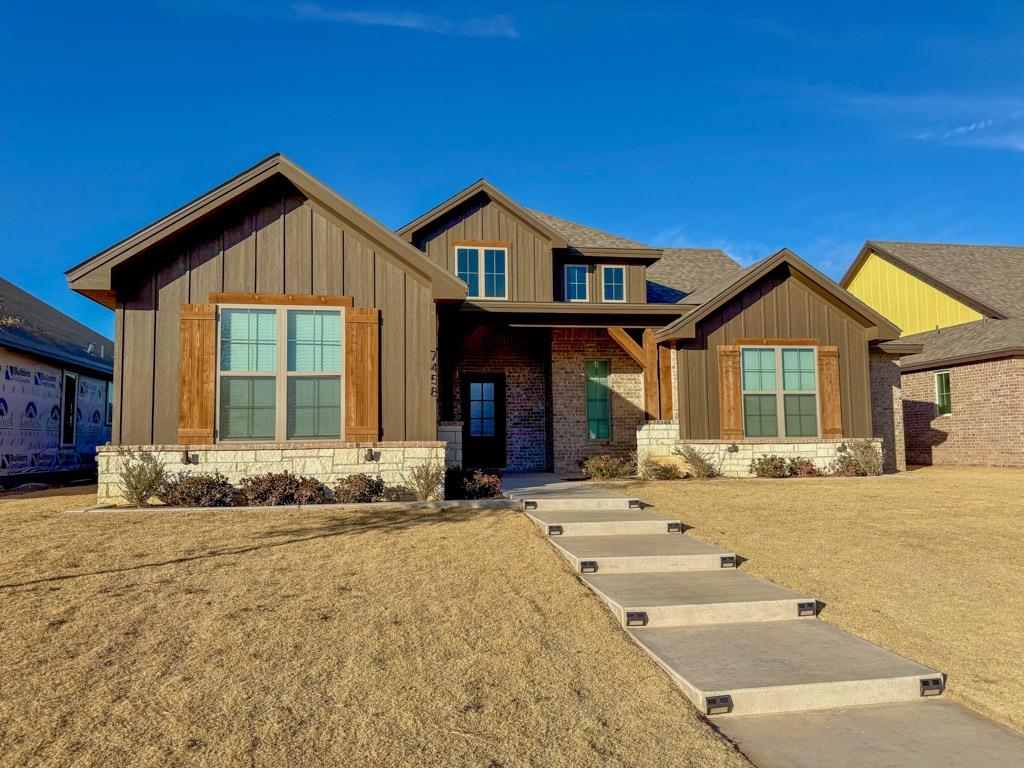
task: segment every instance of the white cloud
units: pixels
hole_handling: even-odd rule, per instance
[[[292,6],[298,19],[309,21],[317,21],[366,26],[380,26],[406,29],[451,36],[517,38],[518,33],[513,21],[509,16],[500,15],[459,21],[408,11],[385,12],[357,10],[337,10],[326,8],[314,3],[299,3]]]

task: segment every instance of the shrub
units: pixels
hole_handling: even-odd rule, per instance
[[[881,475],[883,471],[883,457],[877,445],[871,441],[866,439],[851,441],[848,446],[849,453],[866,476],[874,476]]]
[[[674,464],[659,461],[649,454],[642,454],[638,461],[638,475],[641,479],[650,480],[672,480],[681,479],[682,473],[679,467]]]
[[[295,488],[295,503],[301,505],[324,504],[332,501],[332,495],[330,490],[326,484],[316,478],[305,476],[299,476]]]
[[[239,503],[249,506],[268,506],[324,503],[330,500],[328,488],[316,478],[297,476],[286,471],[278,473],[269,473],[243,478],[237,497]]]
[[[584,458],[578,463],[584,476],[596,480],[605,480],[626,478],[632,476],[635,470],[635,463],[632,457],[621,457],[605,454]]]
[[[500,476],[493,474],[486,473],[480,470],[470,471],[452,464],[445,471],[444,480],[445,498],[450,500],[499,498],[503,497],[502,482]]]
[[[174,507],[222,507],[232,505],[235,489],[225,476],[219,472],[209,473],[186,473],[182,472],[166,480],[157,496],[166,505]]]
[[[749,467],[749,473],[761,478],[785,478],[788,474],[788,466],[787,462],[783,457],[772,454],[764,454],[760,457],[754,458]]]
[[[118,454],[122,459],[118,472],[121,493],[130,505],[138,507],[147,506],[150,498],[158,496],[166,480],[166,471],[163,464],[159,462],[153,454],[145,451],[137,453],[127,449],[121,449]]]
[[[691,445],[683,444],[673,448],[673,454],[679,456],[688,464],[691,473],[695,478],[704,479],[712,478],[721,474],[721,459],[716,463],[713,454]]]
[[[861,466],[853,457],[850,453],[843,453],[838,455],[836,459],[829,464],[826,471],[828,475],[838,477],[853,477],[864,476],[864,472]]]
[[[807,458],[802,457],[790,458],[787,469],[789,475],[793,477],[822,477],[824,473],[814,462]]]
[[[416,466],[407,474],[403,474],[403,482],[415,499],[422,501],[432,500],[438,497],[439,491],[443,496],[445,483],[446,469],[442,463],[434,461]]]
[[[373,477],[364,473],[357,473],[340,478],[333,488],[335,502],[340,503],[370,503],[395,499],[387,498],[388,490],[383,480],[379,477]]]

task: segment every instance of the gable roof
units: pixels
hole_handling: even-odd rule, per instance
[[[840,283],[847,286],[868,255],[872,252],[988,316],[1000,318],[1024,316],[1024,247],[983,245],[937,244],[868,240]]]
[[[685,304],[693,303],[689,296],[703,287],[736,275],[741,269],[740,265],[720,249],[690,248],[664,248],[661,258],[646,268],[648,301],[658,303],[677,303],[685,299]]]
[[[906,372],[1013,355],[1024,355],[1024,318],[996,319],[987,318],[981,320],[902,337],[901,341],[920,344],[924,347],[920,353],[907,356],[900,360],[900,369]]]
[[[724,304],[783,264],[798,272],[864,319],[865,323],[875,331],[873,340],[886,340],[899,338],[899,328],[820,272],[787,248],[783,248],[774,254],[687,297],[686,304],[700,304],[656,333],[656,341],[693,338],[696,332],[696,324],[707,317]]]
[[[659,250],[637,241],[574,222],[546,213],[531,209],[532,213],[562,235],[569,245],[579,248],[638,249]]]
[[[480,179],[397,230],[396,234],[410,243],[414,233],[432,221],[442,216],[477,195],[482,193],[510,210],[552,242],[552,247],[559,248],[568,246],[563,235],[551,227],[533,212],[522,206],[506,195],[485,179]]]
[[[0,277],[0,345],[58,362],[109,375],[113,372],[113,341],[95,332],[41,300]]]
[[[186,227],[211,214],[245,193],[275,177],[284,177],[307,197],[342,218],[370,240],[397,257],[404,268],[431,284],[434,297],[440,299],[459,299],[465,297],[465,284],[430,260],[425,255],[397,236],[386,227],[317,180],[278,152],[258,163],[199,197],[69,270],[65,273],[71,288],[109,307],[114,306],[110,280],[112,268],[132,258]]]

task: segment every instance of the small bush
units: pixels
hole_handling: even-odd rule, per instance
[[[324,504],[332,502],[332,495],[330,490],[326,484],[316,478],[304,476],[298,476],[295,488],[295,503],[302,505]]]
[[[243,478],[236,499],[238,503],[247,506],[272,506],[311,503],[322,503],[328,499],[326,486],[314,478],[297,476],[286,471],[279,473],[269,473]],[[315,501],[320,498],[324,501]]]
[[[650,480],[676,480],[682,478],[682,473],[679,467],[674,464],[659,461],[648,454],[643,454],[638,461],[638,475],[641,479]]]
[[[784,478],[788,476],[788,465],[786,459],[780,456],[772,454],[764,454],[760,457],[754,458],[749,467],[749,473],[761,478]]]
[[[373,477],[364,473],[358,473],[343,477],[334,485],[334,500],[338,503],[350,504],[355,503],[369,503],[396,499],[387,498],[389,493],[384,481],[379,477]]]
[[[147,506],[150,498],[158,496],[166,481],[166,471],[163,464],[159,462],[153,454],[144,451],[137,453],[127,449],[123,449],[118,452],[122,459],[118,472],[122,496],[133,506],[139,507]]]
[[[417,500],[424,501],[437,499],[439,494],[443,495],[444,491],[446,471],[444,465],[439,462],[432,461],[415,467],[408,473],[403,475],[403,483]]]
[[[486,473],[480,470],[467,470],[452,464],[445,471],[444,480],[445,498],[451,500],[499,498],[503,497],[502,481],[499,475]]]
[[[840,477],[855,477],[864,476],[864,472],[861,466],[853,457],[850,453],[842,453],[833,461],[828,466],[826,471],[829,476]]]
[[[587,477],[596,480],[606,480],[627,478],[633,475],[635,470],[635,461],[630,457],[622,457],[603,454],[582,459],[579,463],[582,474]]]
[[[158,495],[159,499],[166,505],[174,507],[220,507],[231,506],[236,490],[224,475],[219,472],[209,473],[186,473],[182,472],[166,480]]]
[[[673,448],[673,454],[681,457],[688,465],[693,476],[699,479],[707,479],[715,477],[721,474],[721,461],[715,462],[713,454],[691,445],[683,444]]]
[[[790,476],[795,477],[822,477],[825,473],[814,462],[807,458],[801,457],[796,457],[789,460],[787,469]]]
[[[848,445],[849,453],[860,468],[865,476],[876,476],[883,474],[883,457],[877,445],[871,441],[866,439],[851,441]]]

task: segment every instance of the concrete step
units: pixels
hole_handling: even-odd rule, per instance
[[[527,515],[548,535],[574,536],[585,535],[621,535],[679,533],[683,530],[681,521],[669,519],[650,512],[638,509],[546,509],[528,511]]]
[[[820,621],[791,620],[682,627],[627,629],[628,633],[666,669],[692,701],[707,714],[759,714],[910,701],[922,697],[922,681],[941,681],[932,690],[941,693],[942,674]]]
[[[567,496],[550,497],[544,496],[532,496],[528,495],[516,496],[514,492],[507,494],[512,498],[517,498],[523,502],[525,511],[529,512],[540,511],[580,509],[584,507],[591,509],[639,509],[643,506],[639,499],[630,497],[595,497],[581,496],[577,497]]]
[[[1017,768],[1024,765],[1024,736],[989,720],[949,700],[930,698],[914,702],[780,714],[715,718],[715,724],[758,768],[966,768]]]
[[[735,566],[735,555],[712,545],[682,534],[643,534],[639,535],[618,535],[555,537],[548,538],[580,573],[623,573],[665,571],[712,570]]]
[[[613,613],[626,626],[663,627],[796,619],[801,617],[812,618],[816,615],[816,603],[812,598],[762,580],[733,568],[715,570],[621,574],[589,574],[581,577],[609,606]]]

